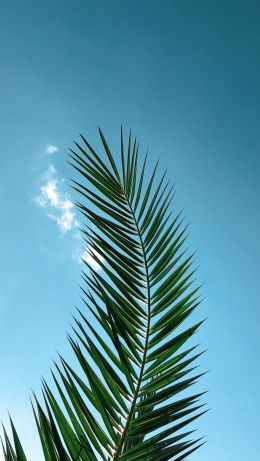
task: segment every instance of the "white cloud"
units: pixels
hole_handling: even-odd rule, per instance
[[[54,166],[50,164],[46,172],[41,177],[42,184],[39,195],[33,201],[40,207],[48,209],[47,216],[52,220],[56,222],[59,228],[63,234],[69,231],[78,227],[78,222],[76,219],[76,215],[73,209],[75,207],[67,195],[60,191],[60,183],[63,181],[58,179],[57,172]]]
[[[39,206],[45,207],[49,206],[50,207],[58,207],[60,201],[57,190],[57,181],[55,180],[51,180],[45,183],[45,185],[41,187],[41,193],[36,199],[36,204],[37,202]]]
[[[54,152],[58,152],[58,150],[57,146],[53,145],[47,145],[46,148],[46,153],[51,154],[56,153]]]
[[[65,210],[63,213],[58,216],[50,213],[47,214],[48,217],[56,222],[58,226],[62,231],[64,233],[65,233],[75,227],[75,223],[74,221],[75,217],[75,213],[69,210]]]
[[[79,251],[75,253],[73,259],[77,261],[81,264],[85,261],[95,270],[98,270],[100,267],[100,265],[96,260],[90,253],[88,248],[82,252],[80,253]],[[99,253],[92,249],[91,248],[91,252],[94,253],[97,258],[102,262],[104,261],[104,259]]]
[[[100,265],[93,256],[89,253],[88,249],[87,249],[82,253],[81,258],[82,260],[87,262],[94,270],[98,270],[100,266]],[[92,249],[91,248],[91,252],[97,257],[100,262],[103,262],[104,260],[104,259],[99,253]]]
[[[39,194],[34,198],[34,202],[37,206],[46,210],[46,214],[49,219],[55,222],[63,235],[70,231],[74,230],[72,234],[74,240],[78,243],[81,236],[79,229],[79,223],[76,218],[75,207],[71,200],[69,195],[62,192],[62,187],[65,179],[59,177],[56,169],[52,163],[50,163],[46,171],[41,175],[40,180],[41,184]],[[73,260],[82,263],[85,261],[95,270],[99,269],[100,265],[91,255],[88,249],[86,249],[82,252],[78,248],[72,255]],[[94,250],[91,250],[98,258],[101,262],[105,259]]]

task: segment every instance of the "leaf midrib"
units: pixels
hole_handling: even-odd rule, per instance
[[[124,191],[124,195],[127,202],[133,218],[141,245],[144,261],[147,283],[147,324],[146,337],[144,347],[144,351],[140,369],[140,372],[132,402],[126,422],[121,438],[114,454],[113,461],[118,461],[121,454],[124,443],[127,436],[128,430],[131,423],[132,419],[136,406],[136,402],[138,398],[140,387],[142,382],[148,349],[148,345],[150,332],[151,312],[151,298],[150,291],[151,293],[150,280],[147,259],[144,245],[140,229],[134,212],[128,198],[127,194]]]

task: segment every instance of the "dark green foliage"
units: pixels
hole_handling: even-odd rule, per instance
[[[148,460],[165,461],[170,460],[181,461],[201,445],[201,441],[193,438],[192,432],[185,428],[204,412],[199,401],[202,394],[188,395],[187,389],[199,379],[194,362],[200,354],[194,352],[195,347],[183,347],[199,327],[202,322],[182,328],[183,323],[200,303],[197,287],[193,287],[193,256],[187,255],[183,246],[186,239],[186,230],[179,215],[173,218],[170,209],[172,198],[172,190],[165,179],[165,173],[157,180],[158,164],[154,169],[150,178],[146,178],[146,156],[139,169],[139,144],[129,136],[126,147],[121,133],[121,166],[119,171],[104,137],[100,129],[101,142],[108,161],[94,151],[82,135],[82,145],[76,143],[77,151],[71,151],[71,162],[83,180],[73,181],[73,187],[82,199],[76,205],[88,222],[82,232],[89,254],[101,269],[97,271],[85,261],[82,290],[82,306],[73,336],[68,338],[82,370],[80,375],[62,358],[53,377],[55,385],[55,393],[43,381],[44,409],[36,398],[33,408],[45,461],[139,461]],[[2,441],[5,461],[26,461],[26,457],[12,422],[13,444],[5,432]]]

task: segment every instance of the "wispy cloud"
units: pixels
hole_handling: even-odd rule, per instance
[[[56,223],[62,235],[72,231],[72,237],[78,245],[80,236],[79,223],[76,217],[75,208],[70,198],[69,194],[65,194],[62,190],[62,186],[64,182],[64,179],[60,178],[56,169],[52,163],[50,163],[46,171],[40,176],[40,182],[39,193],[33,200],[37,206],[46,210],[46,215],[48,218]],[[102,263],[104,258],[93,250],[94,249],[87,248],[83,251],[77,248],[72,254],[72,259],[80,263],[87,262],[94,270],[98,270],[100,268],[100,264],[96,260],[90,253],[91,250]]]
[[[49,145],[46,146],[46,153],[51,154],[56,153],[54,152],[58,152],[58,150],[57,146],[49,144]]]
[[[78,251],[74,254],[73,259],[77,261],[81,264],[85,262],[84,261],[90,265],[94,270],[98,270],[100,268],[100,264],[101,263],[105,260],[104,259],[99,253],[98,254],[95,250],[86,248],[83,252],[80,252]],[[91,254],[92,253],[96,256],[100,263],[94,258]]]
[[[57,172],[53,164],[50,164],[46,172],[41,177],[41,183],[40,192],[34,200],[37,206],[41,207],[46,209],[48,218],[55,221],[62,233],[64,234],[69,231],[78,227],[78,223],[74,209],[74,206],[69,197],[68,194],[64,194],[60,189],[62,181],[58,177]]]

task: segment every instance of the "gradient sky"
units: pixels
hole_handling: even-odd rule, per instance
[[[101,1],[65,0],[25,1],[0,2],[0,45],[1,49],[0,96],[1,151],[0,156],[0,216],[1,222],[0,257],[0,417],[7,422],[7,409],[11,412],[32,461],[40,460],[29,403],[30,389],[40,392],[40,376],[49,377],[49,368],[57,350],[70,358],[66,337],[75,303],[79,304],[79,292],[81,243],[77,234],[77,217],[70,206],[71,192],[63,179],[72,174],[66,162],[66,153],[81,130],[95,146],[98,142],[97,125],[101,126],[114,149],[118,151],[120,123],[139,137],[143,152],[149,147],[151,164],[159,154],[162,164],[176,182],[175,210],[184,209],[184,214],[191,223],[190,247],[198,250],[199,280],[206,282],[203,291],[206,298],[197,316],[209,317],[197,337],[208,353],[201,359],[202,369],[211,371],[200,383],[200,389],[210,389],[207,399],[211,411],[197,423],[200,434],[206,434],[208,443],[190,458],[194,461],[241,461],[259,458],[260,379],[259,360],[260,337],[259,332],[259,235],[260,29],[260,5],[258,0],[161,0]]]

